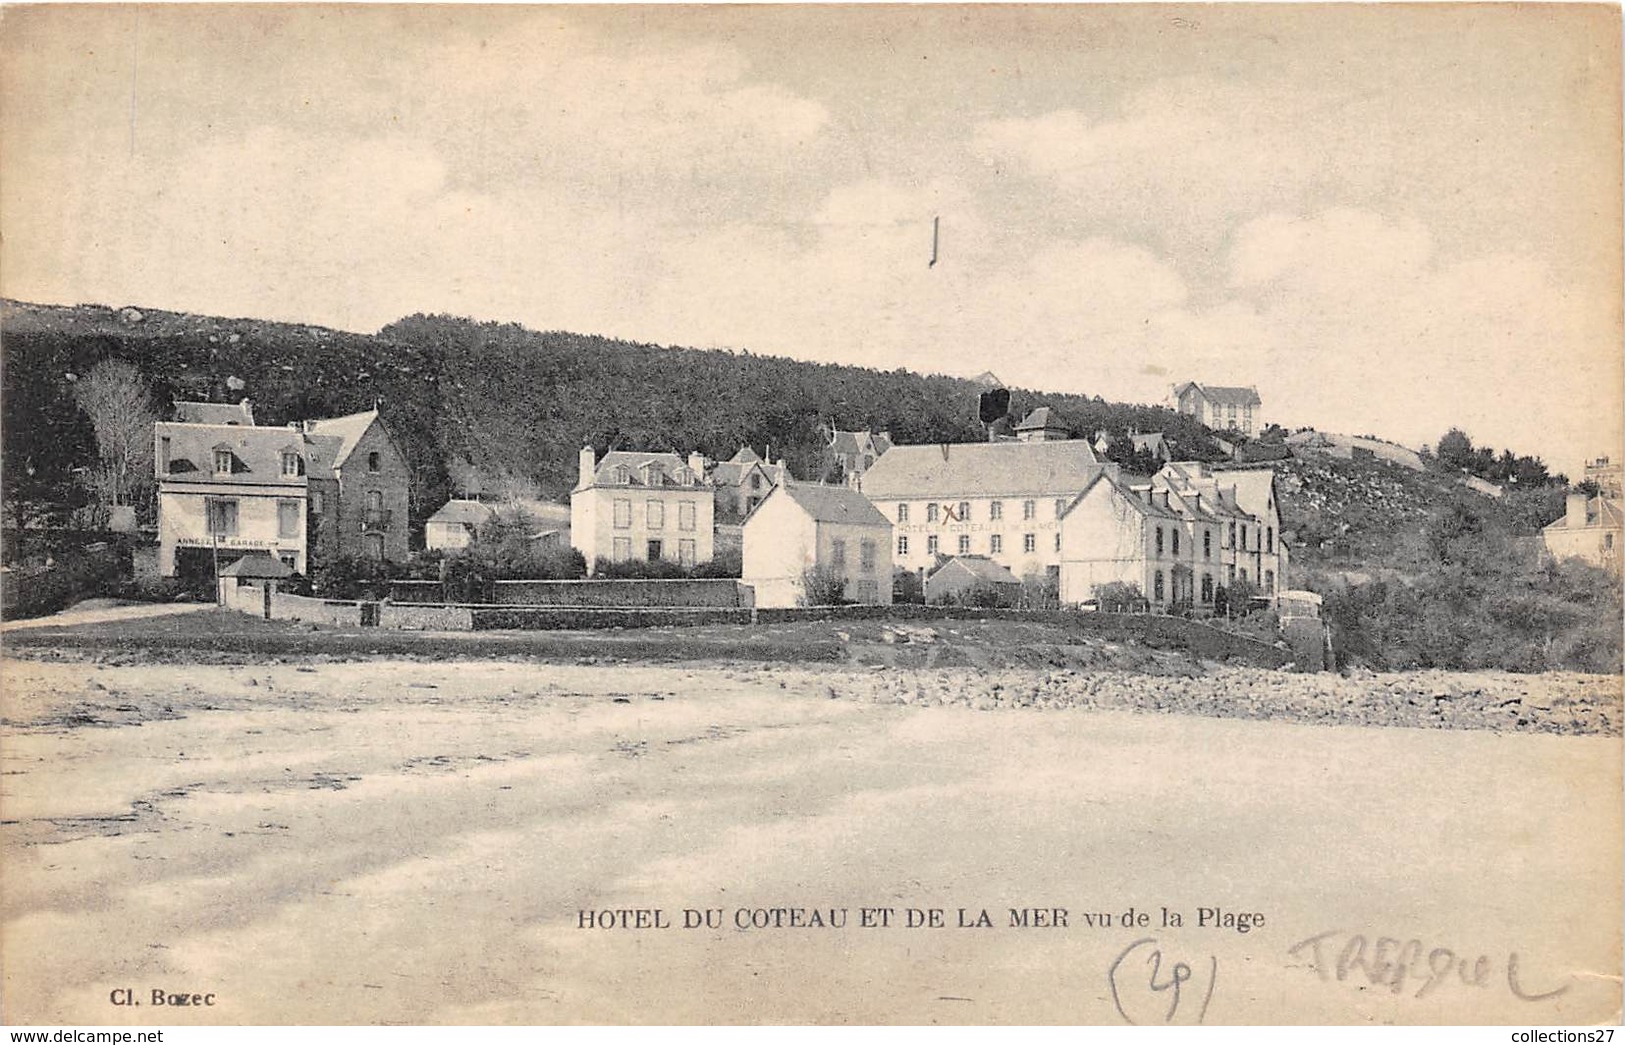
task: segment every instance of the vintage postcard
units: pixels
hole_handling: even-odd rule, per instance
[[[0,646],[0,1012],[18,1026],[703,1024],[1592,1025],[1621,1019],[1621,414],[1621,9],[1584,5],[14,5],[0,7],[0,272],[4,471]]]

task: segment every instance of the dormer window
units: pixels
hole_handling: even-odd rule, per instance
[[[381,465],[381,456],[379,452],[369,452],[367,461],[369,473],[379,473]]]
[[[625,466],[614,468],[612,475],[612,480],[615,484],[624,485],[630,483],[630,472]]]
[[[233,470],[233,453],[228,449],[216,449],[213,454],[214,464],[214,474],[219,475],[230,475]]]
[[[652,486],[658,485],[661,475],[657,465],[651,463],[644,466],[641,470],[641,477],[643,484]]]
[[[283,477],[297,477],[301,472],[301,460],[299,454],[294,451],[284,451],[281,455],[281,469]]]

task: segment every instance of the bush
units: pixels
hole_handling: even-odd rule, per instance
[[[895,569],[893,576],[893,603],[924,604],[925,598],[923,586],[918,575],[913,571],[902,569]]]
[[[846,605],[848,601],[845,596],[846,580],[844,575],[828,567],[815,566],[804,570],[800,578],[802,593],[798,600],[798,604],[803,607],[830,606]]]
[[[1144,611],[1148,604],[1142,591],[1137,584],[1117,581],[1095,586],[1093,590],[1099,608],[1102,612],[1121,613]]]

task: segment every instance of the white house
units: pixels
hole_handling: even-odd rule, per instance
[[[1116,466],[1099,462],[1087,440],[896,445],[876,461],[861,479],[861,491],[895,526],[893,557],[898,567],[921,572],[936,566],[937,556],[983,555],[1019,576],[1051,571],[1061,563],[1061,516],[1080,491],[1104,471],[1116,475]]]
[[[846,578],[845,597],[851,602],[886,605],[892,602],[891,524],[861,493],[848,487],[786,482],[775,488],[752,512],[743,525],[742,581],[754,588],[756,606],[766,608],[797,606],[806,598],[802,577],[816,567]]]
[[[1075,605],[1095,598],[1098,587],[1116,582],[1135,586],[1151,601],[1153,609],[1163,610],[1175,600],[1175,568],[1181,556],[1175,549],[1173,533],[1183,532],[1183,522],[1167,491],[1157,491],[1148,486],[1131,487],[1114,474],[1100,473],[1068,503],[1061,522],[1065,552],[1059,563],[1059,598],[1063,605]]]
[[[1600,496],[1588,498],[1584,493],[1570,493],[1567,498],[1565,515],[1543,529],[1542,536],[1547,552],[1557,559],[1576,558],[1617,572],[1621,565],[1621,540],[1625,533],[1625,517],[1619,502]]]
[[[1154,476],[1152,482],[1157,488],[1169,489],[1186,498],[1200,497],[1203,508],[1219,517],[1223,523],[1219,561],[1223,573],[1216,582],[1229,586],[1239,579],[1256,587],[1260,594],[1272,596],[1287,585],[1290,552],[1280,537],[1280,513],[1275,471],[1267,467],[1231,467],[1215,468],[1202,462],[1171,462]]]
[[[428,518],[425,525],[425,549],[430,550],[455,550],[469,547],[480,529],[495,513],[490,506],[478,501],[453,498]]]
[[[159,574],[168,577],[178,573],[216,576],[216,565],[225,566],[249,552],[267,552],[301,574],[308,572],[307,476],[310,448],[300,430],[281,427],[161,422],[154,426],[159,532]]]
[[[582,553],[592,574],[599,559],[618,562],[640,559],[652,561],[665,560],[691,566],[714,558],[714,494],[703,473],[704,463],[697,453],[686,460],[673,452],[610,451],[598,462],[590,445],[580,451],[578,484],[571,494],[570,543]]]
[[[1243,387],[1204,385],[1193,381],[1174,387],[1171,396],[1171,405],[1177,412],[1194,417],[1198,422],[1218,431],[1237,431],[1250,435],[1261,429],[1261,400],[1255,387],[1249,386]]]

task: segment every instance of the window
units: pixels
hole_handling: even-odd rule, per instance
[[[629,469],[623,466],[617,466],[611,474],[611,481],[616,484],[621,485],[629,484],[631,478]]]
[[[1214,599],[1214,588],[1213,579],[1210,574],[1204,574],[1201,587],[1201,602],[1211,604]]]
[[[664,546],[662,539],[651,539],[647,541],[647,559],[652,562],[661,560],[663,558]]]
[[[1155,530],[1155,554],[1160,557],[1164,552],[1164,532],[1162,526],[1157,526]]]
[[[367,464],[369,473],[378,473],[381,469],[381,454],[375,451],[368,454]]]
[[[1158,570],[1154,573],[1153,590],[1153,601],[1160,603],[1164,601],[1165,595],[1165,584],[1163,571]]]
[[[1273,555],[1274,549],[1274,536],[1273,527],[1266,527],[1266,546],[1265,551]]]
[[[324,494],[320,491],[311,491],[309,494],[309,500],[310,510],[312,514],[319,515],[323,513],[324,509]]]
[[[1233,520],[1229,525],[1229,547],[1233,549],[1236,547],[1236,524]]]
[[[900,557],[905,557],[908,553],[909,542],[907,536],[899,536],[897,539],[897,550],[896,554]]]
[[[909,504],[900,502],[897,506],[896,515],[897,522],[901,524],[909,522]]]
[[[630,538],[622,537],[617,537],[612,539],[612,560],[618,562],[628,561],[632,558],[631,543]]]
[[[990,554],[1001,554],[1003,550],[1002,541],[1002,535],[998,534],[994,534],[990,536]]]
[[[1065,513],[1067,502],[1066,498],[1056,498],[1054,504],[1055,516],[1058,520]]]
[[[876,543],[871,539],[865,539],[860,542],[860,572],[871,572],[875,569],[876,561]]]
[[[964,523],[970,521],[970,506],[969,502],[960,501],[957,506],[957,517],[956,521]]]
[[[1026,533],[1023,539],[1023,551],[1028,554],[1036,553],[1036,535],[1031,533]]]
[[[1203,533],[1203,559],[1211,559],[1212,547],[1212,534],[1211,530],[1204,528]]]
[[[1060,532],[1056,532],[1054,536],[1054,550],[1057,554],[1061,551],[1062,543],[1062,536]]]
[[[293,477],[299,474],[300,457],[296,452],[286,451],[281,454],[282,468],[282,475],[286,477]]]
[[[939,521],[939,506],[935,503],[929,503],[927,506],[927,523],[935,523]]]
[[[618,499],[613,502],[613,528],[624,529],[631,527],[632,506],[630,500]],[[629,552],[627,557],[631,558]]]
[[[225,499],[211,498],[206,501],[207,524],[210,535],[214,537],[235,537],[238,532],[238,502],[234,499]]]
[[[1242,582],[1248,582],[1248,571],[1246,567],[1242,567],[1240,570],[1240,578]]]
[[[646,524],[649,529],[659,529],[664,527],[664,503],[658,500],[648,500],[646,504]]]
[[[685,566],[695,566],[696,554],[696,542],[691,539],[684,539],[679,541],[679,562]]]
[[[298,572],[298,558],[296,554],[281,554],[278,557],[285,565],[296,572]]]
[[[1035,518],[1036,513],[1035,502],[1031,500],[1027,500],[1023,502],[1022,512],[1023,510],[1023,520],[1031,520]]]
[[[970,553],[971,547],[971,538],[967,535],[959,535],[957,542],[958,553],[962,555]]]
[[[1181,530],[1174,526],[1171,530],[1171,549],[1172,555],[1176,557],[1180,555],[1181,539]]]
[[[278,502],[278,531],[279,538],[295,538],[299,536],[302,511],[300,504],[297,500],[284,500]]]
[[[1003,505],[1001,501],[992,501],[989,507],[989,516],[990,520],[997,521],[1002,520],[1002,513]]]
[[[1273,594],[1275,585],[1275,575],[1273,570],[1265,570],[1264,592],[1268,594]]]
[[[1247,524],[1243,524],[1241,527],[1241,546],[1242,550],[1247,550],[1247,546],[1249,537]]]
[[[760,491],[762,487],[762,477],[760,473],[752,474],[751,481],[751,489],[754,491]]]
[[[831,566],[838,571],[844,571],[846,564],[846,544],[844,539],[834,539],[831,543]]]
[[[166,436],[161,438],[161,443],[159,465],[159,469],[162,474],[167,474],[170,472],[171,438]]]
[[[683,531],[694,531],[696,527],[696,505],[692,502],[681,502],[679,506],[679,529]]]
[[[230,450],[216,449],[214,453],[214,472],[218,475],[231,474],[233,470],[233,456]]]
[[[382,492],[377,490],[368,490],[365,496],[365,506],[367,511],[372,512],[376,512],[382,510]]]
[[[927,547],[926,549],[927,555],[933,556],[937,554],[939,549],[938,536],[932,535],[927,537]]]
[[[1604,533],[1604,550],[1612,550],[1614,546],[1614,535],[1611,533]]]

